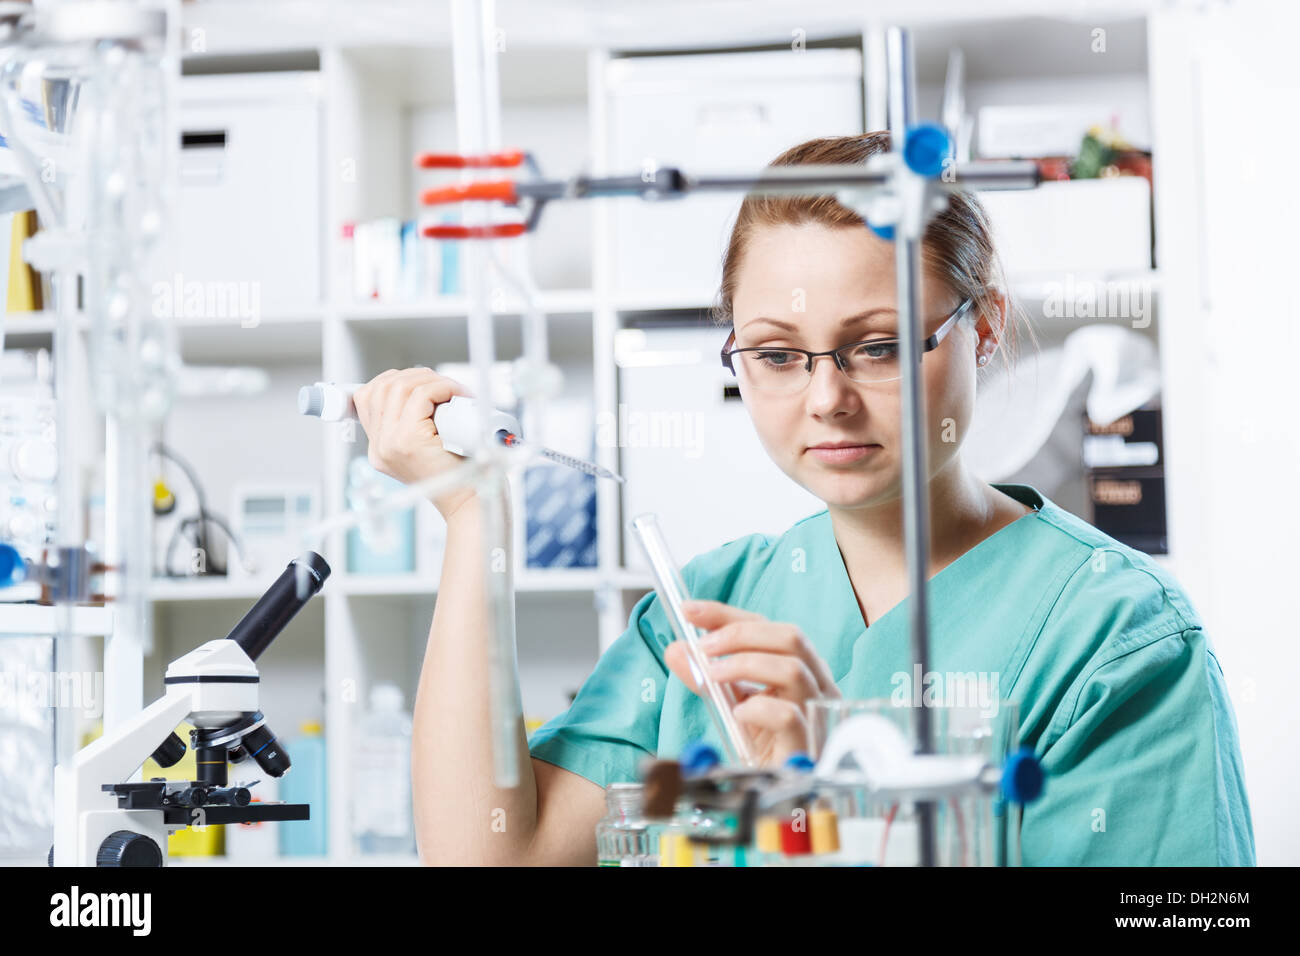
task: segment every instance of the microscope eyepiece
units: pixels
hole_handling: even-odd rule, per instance
[[[256,660],[308,600],[321,589],[331,570],[324,558],[315,552],[308,551],[293,560],[226,637],[238,643],[251,660]],[[307,585],[306,593],[299,597],[297,586],[298,570],[304,568]]]

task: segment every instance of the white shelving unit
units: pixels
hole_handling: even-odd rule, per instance
[[[362,431],[348,444],[327,426],[299,418],[288,395],[312,380],[364,381],[390,367],[468,360],[463,295],[415,302],[351,301],[337,266],[341,223],[385,216],[418,217],[417,190],[427,181],[411,162],[419,150],[455,151],[450,58],[443,5],[389,4],[386,17],[345,44],[327,38],[318,23],[305,31],[277,5],[206,3],[185,10],[193,29],[205,29],[208,55],[237,68],[241,56],[314,47],[322,76],[321,218],[328,238],[320,300],[262,317],[256,328],[192,319],[180,321],[182,352],[187,362],[241,362],[266,366],[274,384],[268,398],[231,404],[224,433],[211,430],[223,419],[215,412],[188,405],[177,407],[168,440],[213,478],[214,508],[224,512],[229,478],[238,475],[320,481],[325,511],[343,510],[346,462],[366,449]],[[413,574],[370,576],[346,573],[343,537],[336,533],[324,549],[334,575],[262,661],[265,711],[280,735],[292,741],[299,720],[324,718],[327,740],[330,861],[362,861],[353,855],[347,817],[352,791],[347,738],[374,680],[394,680],[412,702],[437,589],[437,568],[422,562]],[[566,373],[565,395],[589,397],[597,413],[618,407],[613,341],[625,313],[699,314],[713,300],[713,289],[673,288],[633,295],[613,289],[612,232],[607,203],[551,203],[531,244],[531,260],[550,322],[551,357]],[[611,22],[604,40],[592,35],[592,23],[557,24],[532,33],[506,24],[509,46],[500,59],[504,144],[531,148],[549,176],[609,172],[604,69],[615,49],[674,47],[680,39]],[[622,568],[620,501],[603,481],[598,489],[599,564],[594,570],[517,570],[519,656],[526,714],[543,719],[561,711],[603,650],[625,629],[631,605],[653,585],[647,575]],[[1145,47],[1094,73],[1081,73],[1024,38],[1043,40],[1068,27],[1007,8],[1002,19],[990,15],[967,30],[915,23],[922,114],[934,115],[945,49],[973,42],[1005,49],[968,64],[975,105],[1049,83],[1058,91],[1106,93],[1119,85],[1138,98],[1146,97]],[[226,632],[262,592],[270,579],[253,581],[159,581],[154,585],[155,645],[146,662],[145,696],[161,690],[161,669],[171,657]],[[519,355],[519,303],[506,296],[498,309],[497,359]],[[53,320],[39,316],[10,323],[6,348],[48,343]],[[761,19],[745,26],[745,43],[789,44],[789,24]],[[812,12],[804,22],[809,32],[851,38],[861,22],[844,14],[821,23]],[[1119,6],[1119,29],[1143,30],[1137,3]],[[229,443],[232,419],[248,422],[240,442],[214,447],[208,437]],[[599,463],[617,470],[618,448],[601,447]],[[1031,303],[1042,276],[1016,285]],[[431,506],[421,506],[420,522],[437,520]]]

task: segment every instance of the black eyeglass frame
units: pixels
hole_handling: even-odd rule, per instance
[[[865,340],[848,344],[831,350],[817,352],[786,346],[765,346],[731,349],[735,335],[733,327],[720,353],[722,365],[735,376],[736,372],[730,356],[743,352],[781,352],[802,354],[806,359],[805,371],[811,376],[814,359],[821,356],[832,356],[840,371],[846,372],[847,361],[841,353],[863,345],[899,345],[898,338],[884,338]],[[971,297],[963,300],[934,333],[921,342],[921,353],[933,351],[956,323],[971,307],[974,301]],[[882,382],[896,381],[896,378],[878,380]],[[856,384],[877,384],[875,382]]]

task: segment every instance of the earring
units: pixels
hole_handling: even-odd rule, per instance
[[[987,364],[988,360],[988,355],[979,355],[977,362],[978,365],[983,366]]]

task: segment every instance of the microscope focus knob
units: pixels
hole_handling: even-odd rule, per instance
[[[163,865],[162,851],[154,840],[143,834],[127,830],[120,830],[113,833],[102,842],[97,853],[96,863],[97,867],[158,867]]]

